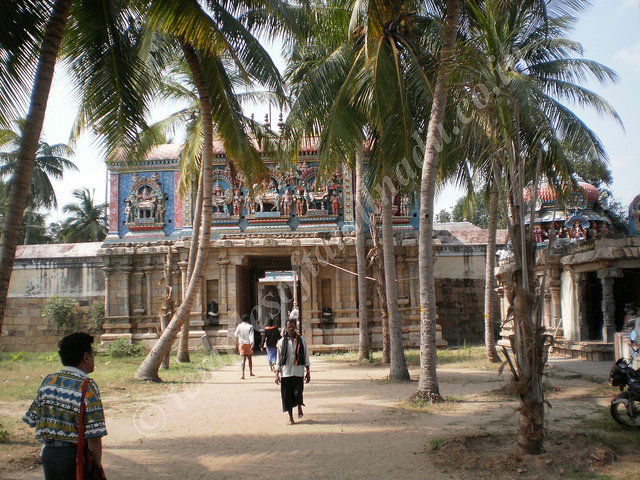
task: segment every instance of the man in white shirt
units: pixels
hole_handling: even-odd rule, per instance
[[[238,341],[238,350],[243,359],[242,364],[242,374],[241,379],[245,379],[245,364],[248,358],[250,376],[254,376],[252,369],[252,361],[254,338],[254,332],[253,325],[251,324],[249,315],[246,314],[242,316],[242,322],[237,327],[234,334]]]
[[[286,324],[286,333],[279,341],[277,345],[277,356],[275,370],[275,383],[281,385],[281,393],[283,412],[287,412],[289,416],[289,425],[294,425],[293,408],[298,407],[298,419],[303,418],[303,397],[304,383],[310,383],[310,366],[309,355],[306,340],[297,333],[296,327],[297,323],[295,319],[289,319]]]

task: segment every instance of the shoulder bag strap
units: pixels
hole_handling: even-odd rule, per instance
[[[89,378],[86,378],[83,383],[81,398],[80,416],[78,426],[78,442],[77,447],[76,470],[76,480],[83,480],[84,448],[84,424],[85,402],[86,393],[89,381]]]

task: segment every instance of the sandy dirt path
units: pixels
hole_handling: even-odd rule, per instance
[[[443,479],[452,477],[436,470],[424,452],[429,438],[446,437],[449,425],[452,435],[472,427],[476,422],[465,417],[468,409],[477,409],[479,405],[460,403],[444,409],[442,416],[399,409],[396,404],[416,390],[417,382],[394,384],[383,381],[389,369],[356,367],[313,359],[311,383],[305,387],[305,416],[296,425],[287,426],[287,414],[282,413],[279,391],[263,357],[256,357],[255,377],[240,381],[239,365],[228,366],[213,372],[206,372],[192,383],[177,386],[175,393],[149,404],[137,403],[123,408],[105,401],[108,435],[104,441],[104,465],[110,479],[238,479],[251,478],[274,479],[360,479],[364,478]],[[468,395],[500,386],[503,382],[494,372],[475,372],[462,383],[457,381],[447,387],[447,376],[459,377],[461,371],[440,370],[439,375],[443,395]],[[41,478],[41,470],[20,477],[26,480]],[[487,410],[503,416],[499,404]],[[476,420],[484,423],[489,419],[480,414]]]
[[[359,367],[312,358],[311,383],[305,387],[305,416],[296,425],[287,426],[287,414],[282,413],[279,390],[265,362],[265,357],[256,357],[255,376],[241,381],[239,365],[228,366],[177,386],[174,393],[151,402],[119,405],[105,398],[108,434],[104,441],[104,465],[109,479],[284,479],[421,479],[440,480],[464,477],[459,474],[434,467],[432,456],[427,453],[429,442],[462,434],[517,429],[517,415],[512,414],[516,403],[503,396],[492,396],[485,393],[504,385],[506,379],[495,372],[440,368],[438,374],[442,396],[454,397],[457,401],[443,404],[428,413],[398,408],[398,403],[417,389],[417,381],[399,384],[386,382],[387,368]],[[26,480],[43,478],[40,469],[11,478]],[[552,414],[565,415],[562,408],[555,408]],[[417,380],[418,370],[412,370],[412,377]]]

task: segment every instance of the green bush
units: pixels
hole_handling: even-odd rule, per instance
[[[7,443],[9,440],[10,435],[7,429],[1,424],[0,425],[0,443]]]
[[[79,326],[77,311],[79,304],[71,298],[66,296],[53,296],[48,301],[42,312],[42,317],[46,319],[50,323],[54,324],[57,330],[65,332],[70,332],[78,330]]]
[[[142,344],[133,344],[130,339],[120,338],[115,342],[107,346],[105,351],[107,355],[118,358],[123,357],[141,356],[146,354],[146,347]]]
[[[98,331],[102,330],[105,322],[105,307],[104,303],[94,303],[89,307],[88,316],[94,329]]]

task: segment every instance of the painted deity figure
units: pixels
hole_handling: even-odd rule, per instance
[[[216,208],[218,213],[226,213],[227,211],[225,200],[224,190],[220,184],[217,182],[213,189],[213,204]]]
[[[291,214],[291,209],[293,201],[293,198],[289,189],[287,188],[286,188],[283,194],[281,202],[282,204],[282,209],[283,213],[287,216]]]
[[[537,226],[534,230],[534,236],[537,244],[543,243],[546,238],[548,238],[548,235],[546,231],[541,226]]]
[[[582,240],[586,238],[586,233],[584,229],[583,229],[579,220],[575,220],[571,229],[569,232],[569,236],[572,242],[576,242]]]
[[[234,193],[233,202],[233,210],[234,216],[239,216],[241,215],[242,203],[242,197],[239,189],[235,189]]]
[[[303,188],[299,186],[297,187],[296,188],[295,198],[296,210],[296,216],[300,216],[304,215],[304,208],[305,204],[304,193]]]
[[[400,212],[402,216],[409,216],[410,212],[410,201],[409,196],[406,195],[402,196],[401,201]]]
[[[332,214],[336,217],[339,213],[339,210],[342,206],[337,190],[333,190],[333,192],[330,198],[330,202],[332,210]]]

